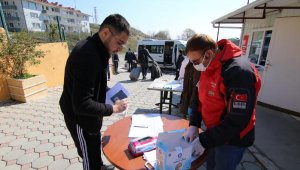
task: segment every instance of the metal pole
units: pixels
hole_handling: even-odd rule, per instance
[[[59,34],[61,42],[62,42],[61,28],[60,25],[59,21],[59,17],[57,15],[56,17],[58,26]]]
[[[63,40],[65,41],[66,40],[65,36],[65,32],[63,26],[62,28],[62,32]]]
[[[10,38],[8,30],[5,19],[4,14],[3,12],[1,2],[0,5],[0,17],[1,23],[5,30],[8,41]]]
[[[217,40],[215,41],[218,41],[219,37],[219,35],[220,23],[218,23],[218,27],[217,36]]]

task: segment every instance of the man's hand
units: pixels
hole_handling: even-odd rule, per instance
[[[117,100],[113,106],[113,113],[120,113],[124,111],[125,111],[128,106],[128,102],[127,99],[123,99],[121,100]]]
[[[194,126],[191,126],[184,132],[183,137],[187,142],[192,142],[198,135],[198,127]]]

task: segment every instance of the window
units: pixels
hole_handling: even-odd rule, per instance
[[[267,30],[265,31],[259,31],[253,32],[252,40],[248,57],[251,62],[258,65],[265,66],[265,64],[269,47],[270,42],[272,34],[272,30]]]
[[[164,46],[162,45],[146,45],[146,47],[149,51],[149,53],[159,54],[163,54],[163,52]]]
[[[31,19],[32,18],[38,18],[38,14],[36,13],[30,12]]]
[[[9,5],[7,1],[4,1],[4,5]]]
[[[33,28],[36,29],[41,28],[41,27],[40,23],[32,23]]]
[[[10,28],[14,28],[14,24],[13,23],[9,23],[9,26]]]
[[[49,10],[49,7],[46,7],[46,10]]]
[[[37,9],[37,7],[36,3],[30,2],[28,2],[28,8],[33,9]]]

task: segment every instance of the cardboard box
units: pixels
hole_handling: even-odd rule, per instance
[[[193,145],[192,143],[188,143],[184,140],[182,136],[185,130],[186,129],[180,129],[180,130],[165,132],[159,134],[158,136],[157,143],[156,158],[157,160],[156,169],[161,170],[186,170],[191,168],[192,157],[193,149]]]

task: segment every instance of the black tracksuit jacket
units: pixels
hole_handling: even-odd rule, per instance
[[[101,129],[103,116],[107,116],[111,115],[113,111],[112,106],[105,103],[107,84],[106,69],[108,66],[108,61],[110,56],[99,36],[97,33],[85,40],[79,41],[70,54],[66,64],[63,91],[59,103],[62,111],[65,117],[66,118],[78,124],[85,130],[89,132],[97,132]]]

